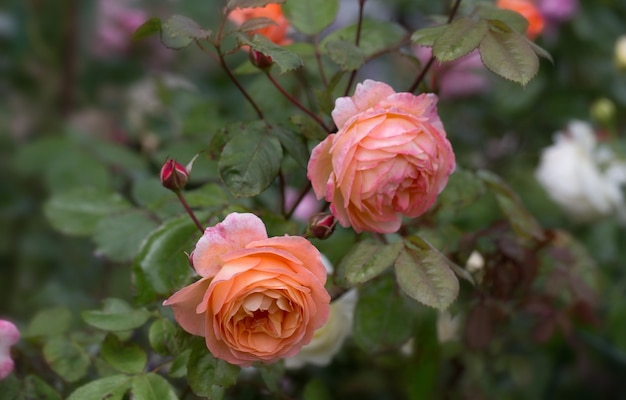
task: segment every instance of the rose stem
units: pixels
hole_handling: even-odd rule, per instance
[[[359,0],[359,11],[355,44],[358,47],[360,43],[361,34],[363,21],[363,17],[365,0]],[[348,84],[345,89],[344,96],[348,96],[349,93],[357,73],[357,69],[352,71],[349,79]]]
[[[270,81],[279,91],[284,96],[297,107],[318,123],[326,132],[331,132],[329,129],[321,119],[306,107],[300,103],[297,99],[287,92],[274,78],[269,72],[270,71],[265,71],[267,76]]]
[[[265,119],[263,114],[260,108],[237,79],[232,73],[229,68],[225,61],[224,55],[221,50],[221,46],[218,44],[214,44],[218,56],[217,58],[201,44],[199,40],[195,40],[197,46],[217,61],[220,66],[242,94],[251,105],[260,119]]]
[[[435,57],[431,55],[431,57],[427,63],[424,67],[420,72],[411,86],[408,91],[409,93],[413,93],[418,87],[424,78],[426,74],[431,67],[435,60]],[[450,13],[448,17],[447,24],[450,24],[454,18],[460,6],[461,0],[456,0]]]
[[[202,233],[204,233],[204,229],[203,227],[198,220],[193,211],[189,206],[181,191],[175,191],[175,192],[180,202],[183,206],[186,211],[200,231]]]

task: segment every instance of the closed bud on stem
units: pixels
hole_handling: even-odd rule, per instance
[[[309,223],[307,229],[307,237],[314,237],[322,240],[326,239],[331,236],[334,231],[337,221],[333,215],[328,213],[319,213],[315,214],[309,218]]]
[[[264,54],[258,51],[254,50],[250,50],[249,55],[250,60],[253,65],[262,70],[268,69],[273,63],[273,61],[271,57]]]
[[[160,178],[162,185],[166,188],[171,190],[175,192],[179,191],[185,187],[187,183],[189,178],[189,174],[186,168],[172,159],[168,159],[163,166],[160,173]]]

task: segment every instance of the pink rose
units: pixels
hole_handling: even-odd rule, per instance
[[[423,94],[416,96],[410,93],[396,93],[389,85],[371,80],[367,80],[357,85],[354,97],[344,97],[337,99],[332,115],[339,130],[336,134],[332,134],[314,148],[308,166],[308,177],[318,198],[325,197],[331,204],[330,209],[343,227],[352,226],[356,232],[371,231],[383,233],[394,233],[401,227],[402,215],[414,218],[424,213],[433,205],[455,167],[455,157],[436,109],[437,96],[433,94]]]
[[[13,370],[14,366],[14,362],[11,357],[10,351],[10,347],[14,345],[19,341],[20,335],[19,331],[13,323],[5,320],[0,320],[0,380],[2,380],[8,376]]]
[[[304,238],[286,236],[268,238],[263,222],[253,214],[230,213],[223,222],[207,229],[196,245],[192,258],[193,266],[202,279],[174,293],[163,305],[172,305],[176,321],[189,333],[205,337],[207,346],[214,356],[233,364],[248,366],[257,361],[270,363],[296,354],[302,346],[310,342],[316,329],[320,328],[328,319],[330,298],[324,286],[326,273],[319,251]]]

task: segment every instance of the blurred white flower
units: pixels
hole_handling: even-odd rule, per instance
[[[470,255],[466,263],[466,268],[468,272],[473,273],[479,271],[483,269],[485,263],[484,258],[478,251],[474,250]]]
[[[437,325],[437,332],[439,343],[443,343],[455,341],[458,341],[460,337],[461,313],[453,316],[448,311],[438,312]]]
[[[617,39],[615,46],[615,52],[614,56],[617,67],[621,69],[626,69],[626,34]]]
[[[285,358],[285,366],[288,368],[302,368],[306,363],[318,366],[325,366],[329,364],[334,356],[340,351],[345,340],[349,337],[352,332],[352,327],[354,311],[358,298],[358,294],[357,290],[353,288],[331,303],[329,317],[325,325],[316,331],[310,343],[302,347],[301,351],[293,357]],[[326,257],[322,254],[322,260],[328,272],[332,273],[332,266]]]
[[[592,127],[587,123],[579,121],[571,121],[564,132],[557,132],[554,144],[543,150],[539,166],[536,171],[535,177],[547,192],[550,198],[558,204],[575,220],[582,222],[591,221],[599,217],[615,214],[621,218],[626,214],[626,208],[620,186],[626,181],[626,164],[616,161],[610,149],[597,145],[595,134]]]
[[[0,320],[0,380],[4,379],[11,373],[14,367],[14,362],[11,357],[10,351],[10,347],[16,344],[20,337],[19,329],[12,323],[5,320]]]

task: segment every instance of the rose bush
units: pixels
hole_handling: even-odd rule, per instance
[[[433,205],[455,167],[455,157],[436,109],[437,96],[433,94],[422,94],[418,96],[408,93],[396,93],[389,85],[371,80],[367,80],[357,86],[353,97],[344,97],[337,99],[332,115],[338,130],[314,148],[308,166],[308,177],[318,198],[325,197],[331,204],[331,210],[343,227],[351,226],[356,232],[369,231],[384,233],[396,232],[401,226],[402,216],[416,217],[424,213]]]
[[[310,342],[316,329],[320,328],[328,319],[330,298],[324,286],[326,274],[319,251],[304,238],[287,236],[268,238],[263,222],[252,214],[232,213],[221,223],[207,229],[196,245],[191,258],[194,268],[202,278],[172,295],[163,305],[172,305],[176,320],[189,333],[205,337],[207,346],[213,355],[235,365],[248,366],[255,361],[270,363],[297,353],[302,346]]]

